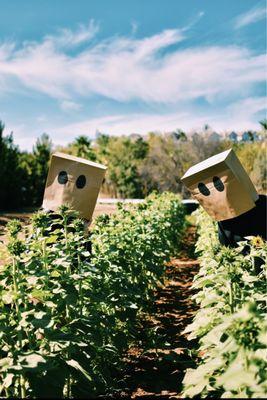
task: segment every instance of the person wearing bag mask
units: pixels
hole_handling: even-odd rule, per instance
[[[52,155],[43,198],[42,209],[49,214],[53,225],[53,230],[63,227],[52,222],[58,219],[57,209],[61,206],[66,205],[72,210],[77,211],[84,224],[84,231],[87,231],[91,222],[97,199],[105,174],[107,168],[103,165],[82,158],[69,155],[64,153],[57,152]],[[88,241],[85,249],[91,253],[91,243],[88,231]]]
[[[253,184],[238,158],[232,149],[230,149],[209,158],[191,167],[184,175],[181,180],[210,216],[218,222],[218,234],[220,243],[226,246],[233,247],[237,247],[239,242],[251,236],[259,236],[266,240],[267,233],[266,222],[266,209],[267,199],[265,195],[259,195],[256,190]]]

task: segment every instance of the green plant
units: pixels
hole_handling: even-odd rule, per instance
[[[189,339],[198,338],[200,345],[197,358],[199,364],[197,368],[188,370],[184,379],[184,396],[188,397],[201,396],[213,396],[225,398],[241,397],[250,398],[266,397],[267,390],[266,381],[266,301],[266,271],[264,263],[267,247],[263,240],[259,238],[253,238],[249,241],[241,242],[238,248],[232,249],[220,246],[217,239],[215,225],[205,212],[197,211],[197,217],[200,235],[197,244],[201,262],[201,267],[192,287],[198,290],[194,297],[200,308],[195,317],[193,323],[186,328],[185,332],[189,333]]]
[[[8,397],[71,397],[86,398],[110,391],[116,386],[116,374],[122,365],[122,359],[127,349],[134,341],[138,315],[147,308],[153,299],[154,291],[164,278],[164,264],[177,249],[184,225],[184,211],[179,198],[172,194],[151,195],[143,204],[124,207],[120,206],[113,216],[104,215],[98,218],[89,236],[85,234],[83,222],[76,214],[64,206],[55,214],[36,213],[30,224],[23,229],[18,221],[13,221],[8,225],[9,237],[8,247],[11,260],[0,273],[0,395]],[[87,251],[89,239],[92,241],[92,255]]]

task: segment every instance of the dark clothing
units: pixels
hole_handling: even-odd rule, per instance
[[[218,231],[219,239],[220,243],[226,246],[233,247],[237,247],[239,241],[245,240],[245,236],[260,236],[267,241],[267,226],[266,222],[267,204],[267,197],[264,195],[259,195],[259,198],[256,202],[256,207],[244,213],[237,217],[231,219],[218,222]]]

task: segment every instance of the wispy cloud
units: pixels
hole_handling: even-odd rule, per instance
[[[137,100],[153,103],[164,103],[168,104],[197,99],[202,97],[210,101],[217,97],[241,92],[248,89],[252,84],[264,81],[265,77],[265,55],[254,55],[247,49],[236,46],[223,46],[197,47],[185,49],[179,47],[179,43],[185,40],[184,28],[164,30],[157,34],[139,39],[131,37],[112,37],[89,46],[85,46],[74,54],[69,54],[65,49],[64,45],[84,42],[85,45],[90,37],[89,31],[94,30],[90,25],[87,37],[82,28],[76,32],[67,31],[57,37],[46,36],[42,42],[26,43],[20,48],[5,45],[0,45],[0,83],[8,82],[9,87],[13,85],[17,89],[20,85],[28,90],[33,90],[47,95],[60,101],[74,101],[78,98],[83,97],[87,98],[96,95],[123,102]]]
[[[53,139],[54,145],[65,145],[80,135],[87,135],[93,139],[97,131],[113,135],[128,135],[132,133],[146,134],[151,131],[159,131],[163,132],[170,131],[180,128],[187,132],[200,131],[206,122],[215,130],[219,132],[234,130],[238,131],[250,129],[258,129],[258,124],[255,120],[254,115],[265,108],[265,97],[252,97],[244,100],[235,102],[228,105],[225,109],[201,113],[193,109],[189,112],[186,108],[164,114],[156,113],[135,113],[108,115],[96,118],[92,118],[82,119],[74,123],[64,124],[56,126],[48,120],[42,124],[42,131],[49,133]],[[20,145],[22,149],[26,149],[30,150],[32,146],[36,141],[36,134],[37,128],[22,126],[7,126],[7,131],[13,130],[16,143]]]
[[[99,26],[94,20],[90,20],[88,25],[80,24],[76,30],[72,30],[64,28],[59,30],[55,35],[49,35],[45,36],[44,41],[46,44],[50,44],[54,46],[69,48],[77,46],[92,39],[97,33],[99,30]]]
[[[192,17],[188,24],[181,30],[186,31],[190,29],[195,25],[197,24],[199,20],[203,18],[205,16],[205,12],[203,11],[199,11],[196,15]]]
[[[53,132],[59,141],[64,140],[68,142],[70,135],[76,136],[83,134],[94,137],[96,130],[114,135],[127,135],[134,132],[136,133],[145,134],[151,131],[160,131],[165,132],[181,128],[187,131],[196,130],[201,130],[204,124],[208,123],[216,130],[220,132],[226,130],[256,129],[258,125],[254,120],[254,115],[258,112],[265,109],[266,101],[266,97],[252,97],[245,100],[231,103],[227,108],[220,111],[200,113],[193,110],[189,111],[185,108],[174,112],[162,114],[157,113],[137,113],[112,115],[108,115],[103,117],[83,120],[78,122],[66,125],[53,129]]]
[[[262,97],[249,97],[245,99],[236,102],[227,107],[229,111],[234,117],[243,119],[247,116],[250,116],[266,109],[267,104],[266,99],[267,101],[266,97],[260,96]]]
[[[145,133],[154,130],[168,131],[178,128],[188,130],[192,128],[199,129],[207,122],[218,131],[225,129],[256,129],[255,114],[264,109],[265,103],[264,98],[255,96],[257,84],[265,81],[266,54],[258,54],[242,46],[213,45],[186,47],[186,40],[190,33],[191,26],[204,16],[202,11],[188,25],[178,29],[165,29],[155,34],[141,38],[136,38],[133,31],[127,36],[114,36],[101,40],[97,38],[98,26],[94,21],[81,25],[75,30],[63,29],[52,35],[48,35],[38,42],[25,42],[21,45],[9,42],[0,43],[0,95],[12,92],[27,94],[37,93],[56,100],[60,111],[56,118],[41,118],[37,121],[17,121],[16,125],[9,128],[14,130],[15,140],[22,148],[30,148],[36,139],[36,134],[48,131],[56,144],[65,144],[80,134],[87,134],[93,137],[97,129],[110,134],[129,134],[133,132]],[[110,115],[108,110],[103,111],[104,116],[95,119],[93,111],[77,122],[70,124],[59,123],[66,118],[65,112],[82,115],[83,105],[85,111],[85,100],[94,98],[98,101],[104,98],[121,103],[133,103],[128,107],[134,110],[134,104],[138,103],[141,109],[153,109],[155,112]],[[201,112],[197,105],[199,99],[205,99],[209,104],[204,107]],[[222,105],[219,110],[218,103]]]
[[[60,108],[64,111],[68,112],[69,111],[77,111],[81,109],[82,107],[82,105],[78,103],[68,100],[63,100],[60,104]]]
[[[238,29],[248,25],[259,21],[263,19],[266,19],[266,7],[262,6],[259,7],[253,8],[247,12],[242,14],[237,17],[234,23],[235,24],[235,28]]]

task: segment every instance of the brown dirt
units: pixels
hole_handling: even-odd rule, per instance
[[[94,211],[93,218],[93,219],[97,217],[98,215],[105,214],[111,214],[115,212],[116,208],[116,204],[97,204]]]
[[[187,340],[186,336],[182,333],[186,326],[191,322],[197,308],[192,299],[192,292],[191,287],[193,279],[198,270],[200,264],[192,256],[195,240],[195,227],[190,227],[185,237],[182,250],[178,258],[173,258],[167,268],[167,280],[164,286],[156,294],[154,303],[149,316],[144,316],[139,328],[140,334],[140,346],[130,349],[127,361],[127,366],[123,380],[123,384],[125,396],[132,399],[178,399],[182,389],[182,382],[186,368],[195,366],[190,356],[190,350],[196,346],[196,342]]]

